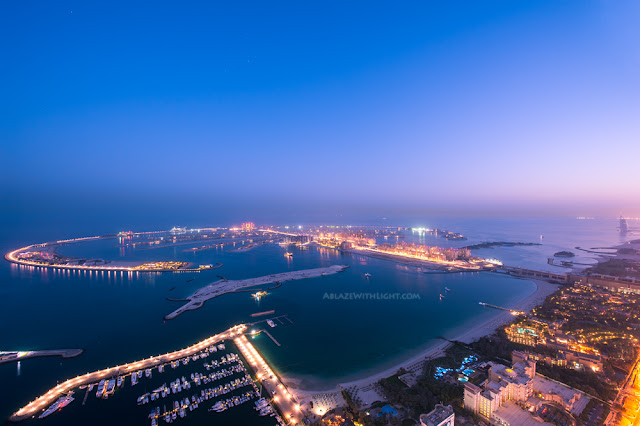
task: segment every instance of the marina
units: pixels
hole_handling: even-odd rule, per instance
[[[137,362],[122,365],[90,373],[67,380],[61,383],[14,413],[8,420],[14,422],[21,421],[31,417],[52,404],[58,398],[76,388],[94,383],[100,378],[96,394],[97,398],[108,396],[109,384],[116,377],[128,374],[132,376],[132,385],[142,374],[141,369],[149,368],[187,358],[203,350],[228,338],[232,338],[245,331],[247,326],[239,325],[231,328],[227,332],[215,335],[184,349],[166,354],[148,358]]]
[[[139,395],[136,400],[136,405],[141,406],[157,404],[149,413],[148,418],[152,426],[170,423],[186,418],[190,414],[207,404],[209,414],[221,413],[260,397],[263,379],[263,374],[259,367],[253,371],[256,375],[257,381],[253,379],[240,355],[228,350],[223,339],[242,336],[247,326],[240,325],[232,328],[225,333],[215,336],[179,352],[180,356],[175,358],[175,353],[162,356],[162,364],[149,365],[150,359],[132,364],[138,369],[122,374],[131,365],[120,366],[94,373],[65,382],[22,409],[10,420],[14,422],[24,420],[28,414],[42,410],[38,417],[44,418],[63,409],[73,401],[74,389],[86,389],[82,406],[86,403],[88,395],[95,388],[96,399],[106,400],[116,394],[116,390],[122,388],[129,376],[132,386],[142,380],[147,381],[153,378],[153,370],[157,368],[158,375],[164,373],[167,365],[174,370],[199,362],[189,377],[183,375],[170,382],[165,382],[151,391]],[[274,418],[279,424],[285,424],[282,418],[264,397],[256,402],[254,408],[258,416]],[[259,356],[254,350],[248,352],[245,340],[233,339],[248,364],[254,363]],[[90,378],[103,377],[98,382],[84,383]],[[116,376],[104,377],[106,372],[113,374],[121,373]],[[275,378],[273,372],[269,370],[269,378]],[[46,407],[46,400],[54,400],[50,405]],[[64,392],[62,396],[54,397],[58,392]]]

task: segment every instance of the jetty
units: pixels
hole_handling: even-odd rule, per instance
[[[234,342],[251,367],[276,406],[282,414],[285,420],[289,424],[301,424],[304,416],[301,410],[299,403],[277,375],[270,367],[249,341],[244,334],[235,337]]]

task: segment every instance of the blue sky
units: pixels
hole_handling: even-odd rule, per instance
[[[0,69],[0,175],[3,197],[19,204],[27,199],[62,200],[80,197],[87,202],[107,199],[116,203],[135,199],[156,200],[170,195],[192,203],[224,203],[252,208],[294,201],[310,206],[479,209],[551,209],[633,214],[640,205],[640,49],[640,5],[636,2],[585,1],[293,2],[100,2],[7,0],[0,5],[0,51],[4,64]]]

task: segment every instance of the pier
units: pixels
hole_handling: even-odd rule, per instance
[[[483,306],[492,308],[500,310],[508,311],[509,312],[513,315],[519,315],[524,314],[524,312],[518,311],[511,309],[498,306],[490,304],[483,302],[479,302],[479,304]]]
[[[212,345],[227,339],[235,338],[242,335],[246,330],[246,325],[242,324],[233,327],[223,333],[212,336],[184,349],[134,362],[105,369],[90,373],[67,380],[59,384],[47,392],[26,405],[13,414],[9,419],[10,422],[20,422],[35,416],[41,411],[45,409],[55,402],[58,398],[81,386],[97,382],[103,379],[107,379],[114,378],[118,376],[130,374],[136,371],[153,367],[192,355]]]
[[[268,394],[283,416],[283,419],[290,424],[300,424],[303,417],[299,404],[285,386],[279,378],[244,335],[242,334],[235,338],[234,342],[241,352],[258,378],[262,383]]]
[[[263,329],[259,331],[262,331],[266,333],[271,339],[277,346],[281,346],[281,344],[270,334],[268,330],[264,329]]]

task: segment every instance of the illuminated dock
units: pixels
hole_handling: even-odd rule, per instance
[[[217,334],[186,348],[173,352],[122,365],[109,368],[90,373],[67,380],[59,384],[44,394],[28,404],[13,414],[9,419],[10,422],[19,422],[34,417],[51,405],[60,397],[67,394],[74,389],[84,385],[94,383],[103,379],[114,378],[121,375],[127,375],[139,370],[150,368],[192,355],[226,339],[236,338],[246,331],[246,326],[242,324],[233,327],[221,334]]]
[[[262,383],[269,396],[272,397],[272,401],[278,408],[284,417],[285,421],[290,424],[296,424],[301,423],[303,416],[299,404],[291,393],[286,388],[277,375],[273,371],[249,341],[245,335],[239,335],[234,340],[234,342],[250,365],[258,378]]]

